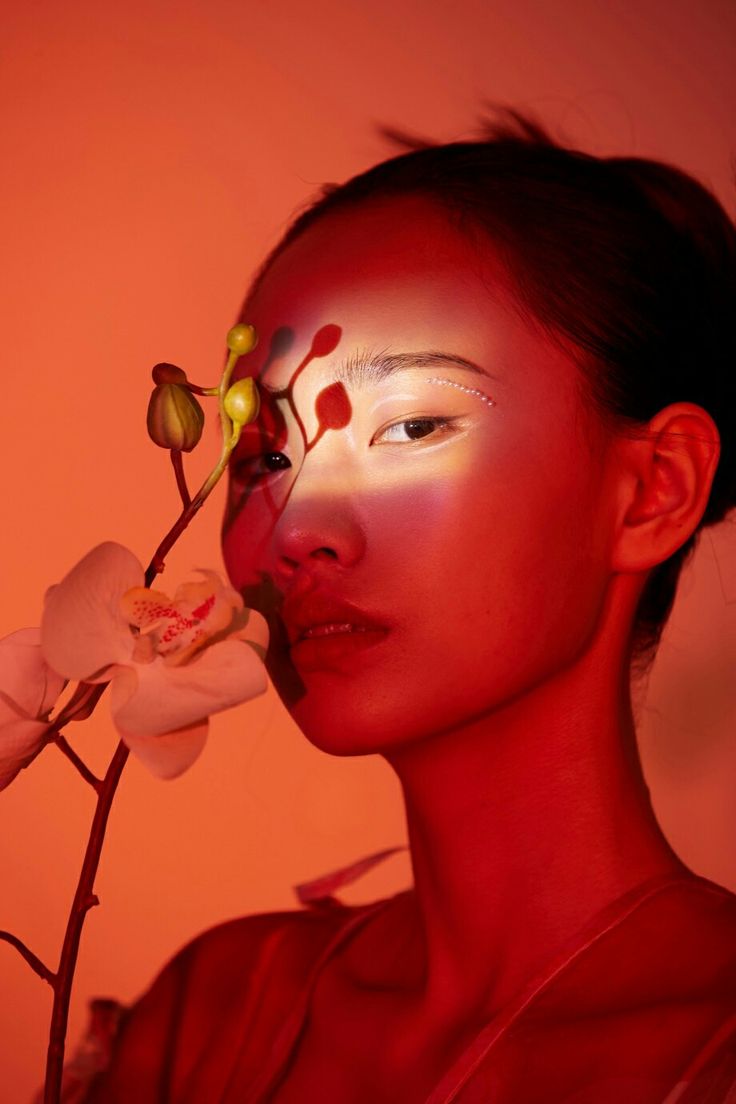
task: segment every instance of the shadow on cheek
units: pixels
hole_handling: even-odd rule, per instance
[[[291,660],[288,635],[280,612],[283,599],[283,594],[268,573],[260,572],[260,582],[245,585],[239,590],[247,607],[254,609],[263,615],[267,622],[269,630],[269,643],[265,663],[267,672],[278,694],[288,710],[306,694],[306,686]]]

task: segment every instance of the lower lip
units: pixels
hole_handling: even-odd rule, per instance
[[[348,660],[374,647],[386,638],[388,629],[367,629],[355,631],[339,632],[303,638],[292,645],[290,651],[292,659],[301,669],[310,670],[332,665],[337,661]]]

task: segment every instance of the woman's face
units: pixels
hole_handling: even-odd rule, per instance
[[[563,352],[519,318],[504,287],[504,272],[488,244],[479,253],[439,208],[422,196],[373,201],[321,218],[285,250],[274,263],[243,317],[260,335],[256,349],[240,361],[234,377],[257,377],[264,397],[259,421],[246,428],[231,461],[222,553],[232,583],[269,621],[272,635],[267,662],[271,678],[299,727],[316,746],[335,755],[386,752],[406,742],[451,729],[498,707],[568,665],[585,648],[596,626],[609,577],[607,556],[611,494],[604,441],[584,431],[593,424],[576,391],[576,366]],[[307,624],[354,624],[362,618],[381,629],[332,632],[295,641]],[[355,369],[360,356],[402,354],[373,375]],[[358,612],[309,603],[314,599],[352,604]],[[473,362],[481,372],[440,356]]]

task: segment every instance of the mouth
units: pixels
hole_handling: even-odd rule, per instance
[[[351,632],[366,632],[371,631],[367,625],[344,622],[328,622],[330,623],[317,624],[309,627],[301,632],[294,643],[298,643],[309,638],[348,633]]]
[[[384,641],[388,634],[388,628],[345,623],[328,623],[310,626],[289,646],[292,660],[300,670],[315,670],[326,666],[343,665],[355,656],[360,655]]]

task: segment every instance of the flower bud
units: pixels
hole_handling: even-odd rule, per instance
[[[239,380],[230,386],[224,398],[224,407],[227,414],[235,425],[243,426],[255,420],[260,410],[260,396],[255,380],[249,377]]]
[[[200,405],[191,393],[185,388],[176,383],[162,383],[155,388],[150,398],[147,415],[147,425],[149,436],[160,447],[188,452],[194,448],[201,438],[204,422],[204,414]]]
[[[240,356],[247,354],[255,347],[258,341],[258,336],[253,326],[249,324],[241,324],[234,325],[229,331],[226,338],[226,344],[231,353],[236,353]]]
[[[173,383],[186,385],[187,381],[186,373],[180,368],[172,364],[162,362],[154,366],[152,370],[152,378],[156,384]]]

